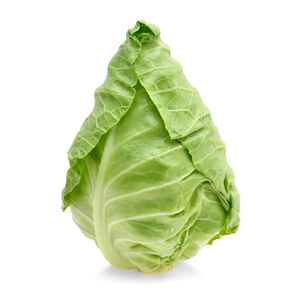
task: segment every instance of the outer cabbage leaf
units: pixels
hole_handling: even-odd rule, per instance
[[[226,162],[225,147],[207,109],[204,105],[196,89],[191,86],[186,79],[179,63],[170,56],[169,48],[159,38],[159,29],[155,26],[139,21],[134,28],[128,31],[127,38],[109,64],[106,82],[95,91],[95,107],[78,133],[68,153],[70,164],[66,185],[63,191],[63,209],[71,207],[74,221],[86,236],[94,240],[110,263],[122,269],[136,269],[145,273],[156,273],[168,271],[174,267],[177,261],[187,259],[195,255],[200,248],[223,235],[236,232],[239,222],[239,196],[234,184],[233,172]]]

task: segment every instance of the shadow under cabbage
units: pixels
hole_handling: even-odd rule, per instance
[[[139,272],[135,270],[122,270],[115,267],[111,265],[109,265],[98,273],[95,277],[95,280],[102,280],[104,278],[108,280],[117,280],[126,282],[135,281],[133,282],[140,281],[138,282],[156,281],[154,282],[176,279],[180,278],[183,280],[197,277],[198,279],[202,277],[201,272],[195,267],[189,263],[183,262],[178,262],[177,267],[173,270],[166,273],[158,274],[144,274]]]

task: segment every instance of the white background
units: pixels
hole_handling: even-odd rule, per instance
[[[299,291],[300,258],[299,254],[300,196],[300,16],[299,1],[141,1],[63,1],[0,1],[0,142],[1,163],[0,214],[0,291],[173,291],[191,290],[205,291]],[[197,87],[206,105],[210,108],[215,122],[227,147],[228,159],[236,174],[236,182],[241,195],[241,225],[237,234],[225,237],[200,251],[197,256],[167,274],[155,275],[144,275],[134,271],[121,271],[109,265],[93,242],[84,237],[72,221],[69,210],[62,214],[60,196],[68,166],[66,153],[82,123],[93,107],[93,91],[105,80],[107,64],[125,38],[126,30],[134,26],[139,18],[160,26],[162,39],[170,46],[173,57],[180,61],[191,84]]]

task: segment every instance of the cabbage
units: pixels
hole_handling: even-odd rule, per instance
[[[234,233],[239,226],[239,195],[234,183],[234,175],[226,160],[225,147],[211,118],[210,112],[203,103],[196,89],[191,86],[185,77],[179,63],[171,57],[168,46],[161,41],[159,29],[155,26],[139,20],[135,27],[127,32],[127,38],[109,64],[107,77],[103,85],[96,89],[94,108],[83,124],[68,153],[70,165],[67,175],[66,185],[62,193],[63,210],[70,206],[74,220],[85,236],[93,240],[111,264],[121,269],[136,269],[144,273],[157,273],[169,271],[176,266],[177,261],[189,259],[197,253],[199,249],[224,235]]]

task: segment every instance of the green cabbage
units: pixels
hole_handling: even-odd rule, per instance
[[[159,29],[155,26],[139,20],[135,27],[127,32],[127,38],[109,64],[107,77],[103,85],[95,91],[95,106],[78,133],[68,153],[70,166],[65,187],[62,193],[63,210],[70,206],[74,221],[88,238],[93,239],[111,264],[122,269],[136,269],[144,273],[156,273],[165,272],[175,267],[177,261],[189,259],[197,253],[200,248],[227,234],[234,233],[239,226],[239,195],[234,183],[234,175],[226,160],[225,147],[211,118],[210,112],[203,103],[196,89],[192,87],[184,76],[181,65],[171,57],[168,46],[161,41]]]

